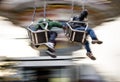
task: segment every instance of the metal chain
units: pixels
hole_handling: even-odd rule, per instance
[[[72,5],[71,9],[72,13],[71,18],[73,17],[74,11],[74,0],[72,0]]]
[[[44,0],[44,19],[46,19],[46,0]]]
[[[33,4],[34,2],[34,9],[32,19],[32,23],[34,23],[36,12],[36,5],[35,0],[34,0]]]
[[[85,10],[85,2],[88,0],[82,0],[82,10]]]

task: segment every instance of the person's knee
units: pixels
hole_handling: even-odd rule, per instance
[[[50,34],[55,36],[56,38],[58,34],[56,33],[58,32],[53,31],[52,30]]]
[[[89,43],[89,41],[87,39],[84,43],[84,45],[88,45]]]

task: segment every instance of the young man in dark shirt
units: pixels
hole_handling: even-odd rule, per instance
[[[92,44],[98,43],[96,44],[102,44],[103,42],[99,40],[98,39],[94,31],[89,27],[86,29],[87,34],[90,35],[90,36],[92,40]],[[77,16],[73,17],[73,21],[85,21],[87,19],[88,13],[87,9],[85,9],[85,11],[84,9],[78,17]],[[87,39],[84,44],[87,52],[86,55],[93,60],[97,60],[96,59],[93,55],[90,47],[89,42]],[[77,25],[75,27],[76,30],[85,30],[85,25],[81,26]]]

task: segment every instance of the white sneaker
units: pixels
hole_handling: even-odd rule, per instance
[[[55,51],[54,47],[54,43],[48,42],[44,44],[46,45],[46,46],[53,51]]]

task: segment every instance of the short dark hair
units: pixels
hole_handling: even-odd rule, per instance
[[[79,16],[79,21],[83,21],[86,17],[87,19],[88,14],[88,10],[86,9],[82,11]]]

